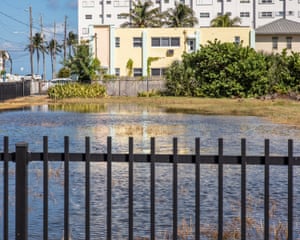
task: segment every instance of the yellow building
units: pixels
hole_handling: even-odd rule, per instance
[[[233,42],[238,43],[243,42],[243,46],[249,46],[254,47],[255,41],[255,36],[254,31],[247,27],[219,28],[116,28],[110,25],[95,25],[90,28],[91,39],[90,43],[92,51],[96,57],[100,60],[102,67],[106,68],[108,74],[120,76],[128,76],[129,72],[127,66],[130,61],[132,64],[132,76],[160,76],[164,74],[165,69],[169,67],[172,62],[176,60],[181,60],[181,56],[185,52],[189,53],[197,51],[201,45],[205,45],[209,41],[219,40],[222,42]]]

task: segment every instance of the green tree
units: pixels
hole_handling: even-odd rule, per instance
[[[127,61],[126,65],[127,73],[128,71],[127,76],[131,77],[130,76],[132,75],[133,69],[133,61],[131,58]]]
[[[120,16],[123,17],[128,18],[130,19],[122,24],[121,23],[121,27],[140,28],[154,27],[158,27],[162,26],[161,16],[159,7],[155,8],[153,8],[153,3],[150,1],[143,2],[140,0],[137,1],[139,2],[133,2],[133,7],[130,11],[129,13],[121,13]]]
[[[89,50],[89,47],[88,42],[84,42],[74,47],[74,56],[70,56],[64,64],[64,66],[69,68],[71,69],[71,73],[74,74],[78,75],[78,81],[86,83],[90,83],[91,80],[95,79],[95,77],[99,74],[100,68],[100,62],[98,59],[94,59],[91,54]]]
[[[78,35],[76,34],[72,31],[71,30],[68,34],[67,39],[68,53],[70,57],[73,53],[74,55],[74,48],[78,42]]]
[[[165,19],[165,24],[169,27],[194,27],[198,22],[197,18],[195,17],[195,13],[193,9],[182,3],[175,2],[175,8],[171,8],[166,11],[163,15]]]
[[[36,52],[37,62],[37,73],[40,73],[39,68],[40,64],[40,53],[42,53],[43,55],[43,60],[45,56],[44,54],[47,52],[47,50],[43,36],[42,37],[41,33],[35,33],[35,34],[32,39],[33,52]],[[45,64],[44,60],[43,63],[44,64]]]
[[[241,19],[238,17],[232,18],[231,19],[229,14],[224,14],[226,15],[221,15],[211,20],[210,25],[212,27],[235,27],[240,25],[241,23]]]
[[[258,95],[265,95],[267,88],[268,64],[264,55],[249,47],[242,47],[242,45],[231,43],[225,43],[215,40],[214,42],[210,42],[206,45],[202,45],[199,51],[189,54],[185,53],[181,62],[175,62],[168,70],[166,74],[168,94],[172,95],[191,96],[226,97],[238,96],[239,97]]]
[[[51,60],[52,76],[52,78],[55,78],[56,72],[56,55],[62,51],[62,45],[59,44],[56,39],[52,39],[48,42],[47,49],[49,51]]]

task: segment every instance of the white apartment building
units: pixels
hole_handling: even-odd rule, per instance
[[[199,23],[197,27],[207,27],[210,25],[210,21],[219,15],[223,15],[229,13],[232,18],[236,17],[240,17],[242,21],[241,26],[254,28],[255,29],[278,19],[283,18],[298,22],[300,22],[300,0],[178,0],[181,2],[191,7],[194,11]],[[129,12],[133,5],[132,2],[135,0],[78,0],[78,33],[79,39],[87,39],[89,36],[89,26],[96,25],[114,25],[118,27],[127,20],[120,17],[120,13],[124,13]],[[159,7],[163,11],[174,7],[175,3],[175,0],[152,0],[154,4],[154,7]]]

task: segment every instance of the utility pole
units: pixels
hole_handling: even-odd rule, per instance
[[[29,18],[30,24],[30,48],[29,46],[30,52],[30,60],[31,70],[31,74],[32,80],[34,75],[33,56],[33,43],[32,30],[33,26],[31,25],[33,25],[32,16],[32,9],[30,5],[29,10],[29,16],[30,20]]]
[[[42,52],[43,60],[43,75],[42,80],[45,81],[46,79],[46,65],[45,54],[45,50],[47,50],[43,48]],[[44,42],[45,44],[44,37],[43,27],[43,23],[42,14],[40,17],[41,30],[41,34],[43,45],[43,47],[45,47]]]
[[[64,63],[66,60],[66,52],[67,38],[67,16],[65,16],[64,27],[64,47],[63,45],[64,49]]]
[[[52,74],[52,78],[55,78],[56,76],[56,24],[54,21],[54,30],[53,45],[54,45],[53,48],[53,65]]]

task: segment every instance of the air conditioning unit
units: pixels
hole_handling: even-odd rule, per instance
[[[174,50],[172,49],[168,49],[166,53],[166,56],[169,57],[173,56],[174,54]]]

